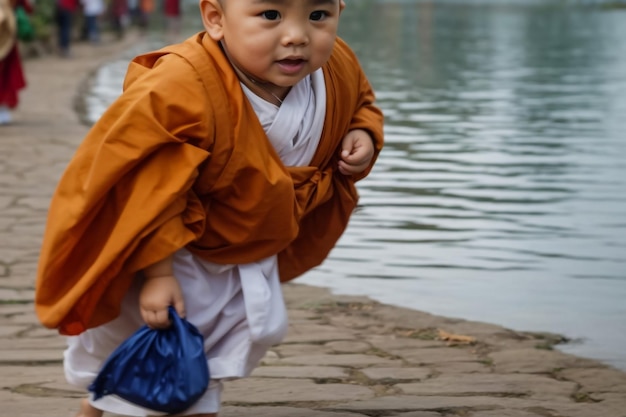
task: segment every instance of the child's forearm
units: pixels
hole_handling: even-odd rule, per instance
[[[173,261],[172,256],[168,256],[168,257],[147,267],[143,271],[146,278],[153,278],[165,276],[173,276]]]

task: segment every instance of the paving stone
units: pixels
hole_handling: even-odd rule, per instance
[[[37,350],[37,349],[54,350],[60,351],[64,350],[67,344],[65,339],[61,337],[51,337],[47,338],[0,338],[0,358],[3,350],[28,350],[32,349]]]
[[[37,247],[41,244],[41,238],[40,233],[33,233],[25,232],[18,230],[17,225],[13,224],[10,228],[12,236],[13,235],[15,236],[11,238],[10,246],[15,249],[21,249]],[[22,257],[18,260],[24,260]]]
[[[27,259],[31,254],[26,254],[14,263],[11,267],[11,275],[24,276],[30,277],[23,283],[29,283],[32,290],[35,279],[37,271],[37,266],[35,262],[29,261]],[[40,239],[33,239],[39,243]],[[34,300],[31,298],[27,300]]]
[[[19,350],[4,350],[0,351],[0,366],[3,364],[13,364],[17,363],[36,364],[34,363],[44,364],[57,362],[61,362],[62,358],[61,350],[41,349],[21,349]]]
[[[33,304],[4,304],[0,303],[0,321],[3,316],[10,316],[18,314],[27,314],[33,311]],[[2,278],[0,278],[0,283],[4,282]]]
[[[0,325],[0,337],[11,337],[15,336],[24,331],[28,329],[28,327],[26,326],[8,325],[4,324]]]
[[[368,343],[360,341],[337,341],[326,343],[324,346],[333,352],[338,353],[358,353],[365,352],[372,349],[372,346]]]
[[[7,391],[0,391],[0,415],[8,417],[37,417],[41,416],[60,417],[71,416],[75,414],[78,409],[78,402],[76,399],[63,397],[40,397],[9,392]]]
[[[319,410],[305,408],[285,407],[237,407],[227,406],[219,413],[219,417],[359,417],[360,414],[336,412],[327,412]]]
[[[22,337],[29,338],[36,338],[47,339],[53,337],[59,337],[57,330],[49,329],[41,327],[33,327],[22,334]]]
[[[275,350],[276,347],[273,348],[267,351],[262,361],[268,360],[272,360],[279,359],[280,357],[280,356]]]
[[[292,325],[290,325],[288,333],[283,343],[323,342],[338,340],[354,340],[355,338],[354,333],[350,331],[333,327],[332,326],[315,324],[302,324],[296,328]]]
[[[38,320],[34,312],[32,311],[26,313],[14,315],[4,320],[5,323],[10,324],[39,324]]]
[[[308,380],[261,378],[247,378],[226,383],[222,398],[225,403],[233,405],[244,404],[291,403],[321,401],[343,401],[358,398],[362,399],[374,397],[375,393],[366,387],[348,384],[317,384]]]
[[[13,217],[8,216],[4,211],[0,211],[0,233],[7,234],[8,230],[15,224],[15,218]]]
[[[414,380],[424,380],[428,378],[431,373],[430,369],[422,367],[418,368],[408,367],[399,367],[395,368],[381,367],[373,367],[362,369],[359,371],[370,379],[375,380],[391,381]]]
[[[495,352],[488,355],[492,359],[495,372],[500,373],[547,373],[566,368],[581,368],[596,367],[597,363],[593,361],[568,355],[559,351],[554,350],[536,349],[512,349],[504,351]]]
[[[581,385],[583,391],[590,393],[596,393],[611,392],[626,393],[626,373],[610,368],[588,368],[586,369],[566,369],[556,372],[558,376],[577,383]]]
[[[417,412],[410,412],[397,414],[393,414],[393,416],[391,417],[440,417],[443,415],[442,414],[434,412],[415,411]]]
[[[487,364],[483,362],[452,362],[448,363],[444,363],[430,364],[428,365],[434,372],[448,374],[480,373],[491,373],[492,371],[491,367]]]
[[[88,393],[86,390],[70,384],[65,380],[65,377],[52,381],[39,384],[37,386],[41,388],[43,392],[48,392],[55,395],[71,396],[75,398],[82,398],[88,395]]]
[[[40,197],[42,198],[34,197],[27,197],[25,198],[18,198],[15,204],[19,207],[20,206],[24,206],[31,209],[35,210],[39,210],[43,212],[46,212],[49,206],[50,202],[47,197]]]
[[[591,395],[595,400],[599,400],[600,402],[606,404],[610,404],[614,408],[619,408],[626,412],[626,396],[621,393],[595,393]]]
[[[605,399],[597,403],[592,402],[568,403],[554,403],[545,408],[539,407],[536,409],[528,409],[532,411],[542,411],[549,410],[554,414],[539,414],[542,416],[546,415],[550,416],[554,415],[568,417],[626,417],[626,399],[621,396],[621,398],[613,399]]]
[[[471,414],[470,417],[538,417],[542,415],[528,411],[518,410],[500,410],[494,411],[479,411]]]
[[[307,310],[290,310],[288,313],[290,323],[294,324],[311,323],[315,323],[321,319],[323,319],[321,315],[313,311]]]
[[[440,348],[431,348],[410,350],[406,349],[388,350],[387,352],[401,357],[405,360],[414,364],[432,364],[458,362],[478,362],[479,358],[478,355],[461,348],[451,348],[444,347]]]
[[[577,384],[572,382],[560,381],[545,376],[516,374],[477,374],[444,375],[421,382],[415,383],[402,383],[395,386],[405,394],[420,395],[439,395],[443,396],[458,395],[483,395],[506,396],[528,396],[535,394],[542,396],[560,396],[568,399],[576,390]]]
[[[348,376],[345,369],[338,367],[316,366],[262,366],[255,369],[252,374],[253,377],[287,378],[299,378],[322,379],[343,379]]]
[[[0,388],[14,387],[26,384],[37,384],[54,381],[64,381],[65,379],[62,367],[60,366],[28,366],[2,365],[0,368]]]
[[[292,357],[293,356],[326,354],[331,353],[331,350],[324,345],[318,344],[314,344],[299,343],[295,344],[283,344],[275,347],[274,350],[279,354],[278,358]]]
[[[441,411],[474,409],[479,410],[499,409],[514,410],[527,409],[531,407],[542,407],[552,405],[547,401],[542,401],[530,399],[509,398],[481,396],[429,396],[407,395],[395,395],[393,396],[384,396],[368,400],[346,402],[341,404],[334,405],[333,409],[368,413],[374,411],[378,413],[417,411]],[[596,417],[592,415],[587,417]]]
[[[34,275],[30,277],[17,276],[13,275],[13,271],[11,269],[11,275],[5,276],[0,275],[0,286],[7,288],[10,288],[24,290],[33,290],[35,280]],[[25,300],[22,305],[28,306],[31,310],[33,309],[32,300]],[[0,274],[3,270],[2,264],[0,265]],[[3,304],[6,305],[11,305],[9,304]]]
[[[372,316],[360,314],[348,314],[339,312],[337,313],[326,317],[328,324],[342,328],[347,328],[369,334],[379,334],[391,332],[395,326],[393,323],[383,322]]]
[[[0,211],[5,208],[9,207],[10,205],[14,204],[16,198],[14,196],[0,195]]]
[[[424,340],[408,338],[403,338],[387,335],[375,335],[365,338],[369,343],[379,349],[386,351],[393,351],[400,352],[400,351],[417,349],[447,347],[446,343],[438,340]]]
[[[392,360],[374,355],[354,354],[342,354],[340,355],[309,355],[295,356],[279,359],[276,363],[287,365],[309,365],[332,366],[365,367],[375,365],[394,365],[399,366],[403,363],[398,360]]]
[[[382,322],[393,323],[396,328],[415,329],[445,329],[450,325],[458,323],[462,320],[433,315],[425,312],[413,310],[406,308],[400,308],[382,304],[379,305],[374,314],[378,320]]]
[[[2,248],[2,251],[0,251],[0,262],[8,265],[17,262],[25,253],[23,249],[7,248]],[[3,210],[2,215],[4,216],[8,215],[7,210]],[[0,300],[5,300],[4,296],[0,296]]]
[[[12,289],[0,288],[0,299],[4,302],[29,302],[34,299],[34,291],[30,290],[16,289]]]

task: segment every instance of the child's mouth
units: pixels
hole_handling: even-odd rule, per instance
[[[302,59],[284,59],[277,62],[282,71],[286,73],[291,74],[299,72],[304,66],[306,61]]]

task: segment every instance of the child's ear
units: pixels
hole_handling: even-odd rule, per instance
[[[223,38],[223,30],[222,26],[223,10],[219,0],[200,0],[199,6],[200,6],[201,13],[203,24],[208,34],[213,40],[218,41]]]
[[[346,6],[346,4],[344,0],[340,0],[339,4],[340,6],[340,12],[342,12]]]

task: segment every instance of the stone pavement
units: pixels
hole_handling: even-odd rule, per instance
[[[284,286],[291,322],[288,338],[270,352],[251,378],[227,383],[223,398],[225,407],[220,417],[355,417],[364,416],[429,417],[458,416],[487,417],[626,417],[626,374],[594,361],[570,356],[552,348],[559,336],[516,332],[492,325],[439,317],[415,311],[383,305],[361,297],[333,296],[323,289],[291,284]],[[0,128],[0,417],[71,417],[83,393],[64,383],[61,361],[64,340],[53,331],[40,327],[33,312],[33,283],[48,201],[56,182],[78,143],[86,132],[74,111],[76,93],[89,73],[133,43],[132,36],[121,43],[106,43],[97,49],[82,44],[75,49],[75,59],[63,60],[51,55],[25,62],[29,88],[25,91],[13,125]]]

